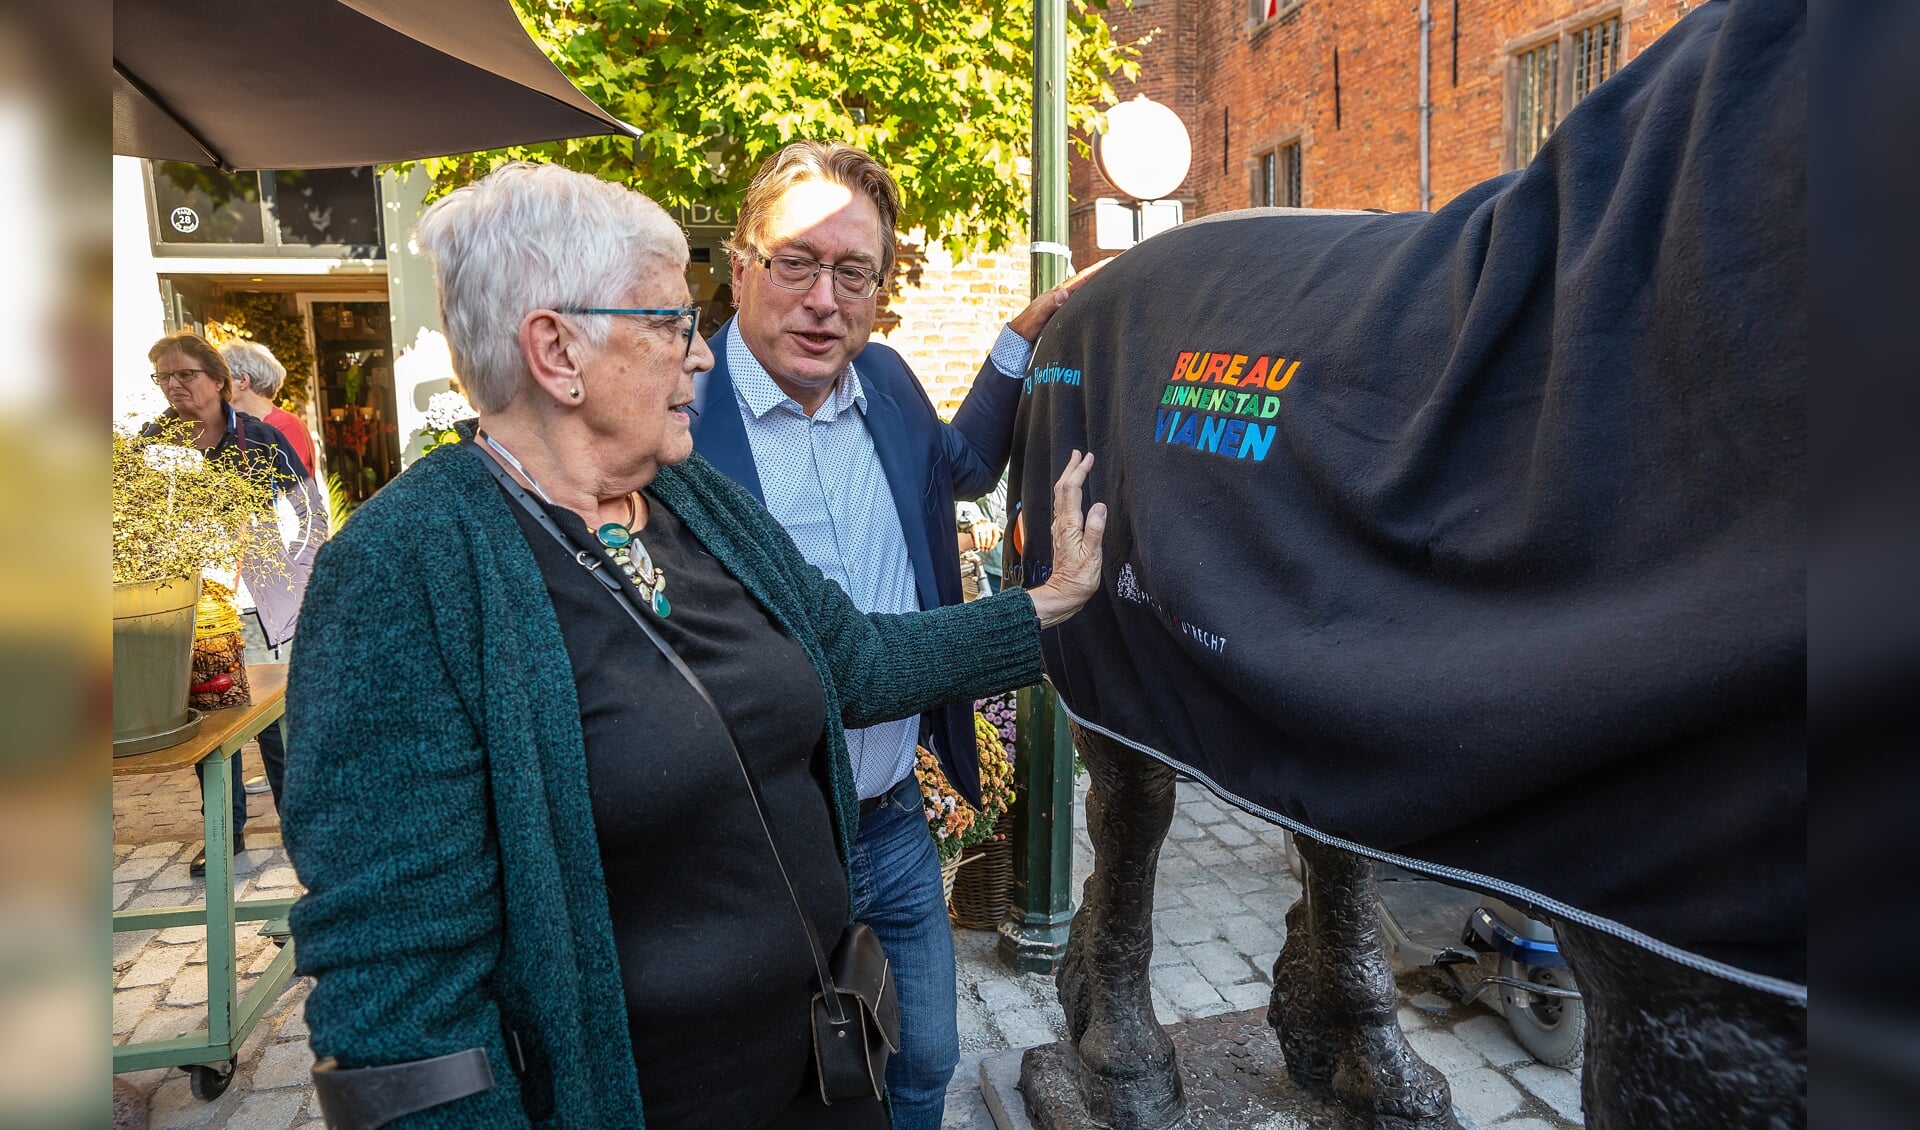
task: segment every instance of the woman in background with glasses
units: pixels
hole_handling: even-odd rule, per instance
[[[273,485],[279,535],[251,540],[249,552],[238,563],[237,604],[254,608],[268,649],[280,648],[294,633],[306,584],[319,546],[328,536],[328,509],[318,485],[280,431],[233,406],[233,379],[228,365],[218,350],[196,333],[184,332],[159,339],[149,351],[154,380],[171,405],[143,434],[151,437],[163,431],[166,420],[188,421],[188,438],[209,459],[236,461]],[[242,776],[233,774],[234,851],[244,851],[243,825],[247,815]],[[189,866],[191,875],[205,873],[205,847]]]

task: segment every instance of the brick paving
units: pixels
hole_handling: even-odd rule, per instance
[[[1270,970],[1284,937],[1284,914],[1300,890],[1285,864],[1279,830],[1222,805],[1197,785],[1181,783],[1174,827],[1162,852],[1156,902],[1153,1004],[1160,1019],[1168,1024],[1263,1006],[1271,989]],[[1504,1020],[1479,1006],[1462,1006],[1438,978],[1420,971],[1402,971],[1400,1020],[1414,1046],[1449,1078],[1457,1108],[1479,1128],[1558,1130],[1580,1126],[1578,1074],[1537,1064],[1509,1038]],[[193,1098],[183,1071],[159,1069],[123,1075],[147,1097],[152,1128],[223,1127],[233,1130],[318,1130],[322,1125],[307,1076],[311,1060],[302,1008],[311,981],[295,977],[240,1049],[234,1080],[224,1096],[207,1104]],[[945,1130],[993,1130],[995,1124],[981,1089],[981,1063],[998,1052],[1062,1039],[1064,1021],[1050,977],[1009,973],[998,961],[994,932],[957,930],[956,939],[962,1060],[949,1091]],[[171,905],[202,899],[203,883],[186,875],[187,863],[199,846],[198,787],[191,771],[162,777],[117,779],[114,786],[114,908]],[[182,927],[114,936],[113,1032],[116,1043],[174,1036],[204,1025],[205,930]],[[286,897],[300,890],[282,849],[269,796],[249,797],[249,850],[235,859],[239,897]],[[253,922],[235,928],[242,994],[276,953]],[[1076,806],[1075,888],[1092,869],[1082,804]],[[257,753],[250,744],[244,764],[246,777],[259,774]]]

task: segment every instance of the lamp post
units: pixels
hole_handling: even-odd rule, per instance
[[[1066,718],[1051,687],[1021,690],[1017,710],[1016,801],[1009,815],[1014,872],[1012,905],[1000,929],[998,951],[1003,963],[1020,972],[1054,973],[1065,952],[1072,915],[1073,790],[1072,749]],[[1064,0],[1035,0],[1032,287],[1036,297],[1066,275],[1066,137]],[[1171,204],[1171,225],[1179,222],[1179,204],[1163,200],[1185,180],[1191,161],[1190,137],[1177,115],[1166,106],[1141,96],[1108,112],[1108,128],[1095,138],[1095,158],[1104,176],[1133,201],[1127,239],[1112,246],[1125,247],[1152,233],[1146,220],[1155,204]]]
[[[1052,973],[1064,955],[1072,913],[1072,828],[1073,784],[1071,743],[1050,687],[1035,686],[1018,692],[1016,756],[1016,801],[1011,811],[1010,844],[1014,866],[1013,894],[1007,918],[1000,926],[998,951],[1003,963],[1018,971]],[[1067,223],[1065,0],[1035,0],[1031,243],[1031,288],[1036,297],[1064,279],[1068,272]]]

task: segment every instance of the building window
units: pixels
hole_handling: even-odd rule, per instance
[[[1248,28],[1254,28],[1269,21],[1274,20],[1300,6],[1305,0],[1247,0]]]
[[[1515,168],[1530,162],[1558,122],[1558,106],[1559,44],[1557,40],[1520,55],[1517,60],[1516,75],[1517,85],[1515,115],[1514,146]]]
[[[1620,18],[1616,16],[1575,32],[1572,38],[1572,96],[1570,104],[1578,102],[1618,69],[1620,62]]]
[[[1258,155],[1256,159],[1253,206],[1267,206],[1302,207],[1301,144],[1297,140]]]
[[[157,254],[204,254],[216,245],[220,254],[384,258],[380,188],[374,167],[225,173],[214,167],[175,162],[148,161],[153,210],[152,231]]]
[[[1620,16],[1615,15],[1559,35],[1514,54],[1510,77],[1512,86],[1510,144],[1511,168],[1521,168],[1530,162],[1568,110],[1619,69],[1624,59]]]

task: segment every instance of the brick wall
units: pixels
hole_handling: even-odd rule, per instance
[[[923,233],[917,231],[904,236],[893,286],[876,316],[876,336],[906,357],[941,416],[950,418],[964,398],[1003,325],[1029,302],[1030,273],[1023,232],[1015,248],[993,254],[975,253],[957,262],[939,246],[923,246]]]
[[[1116,5],[1107,17],[1116,39],[1132,40],[1152,29],[1156,37],[1143,51],[1142,77],[1136,85],[1115,84],[1122,100],[1141,92],[1171,106],[1186,124],[1193,141],[1194,165],[1180,192],[1189,217],[1249,207],[1257,154],[1296,138],[1301,142],[1303,204],[1310,207],[1409,209],[1419,208],[1419,8],[1417,0],[1304,0],[1270,21],[1251,27],[1245,0],[1137,0],[1131,12]],[[1431,104],[1430,176],[1433,208],[1508,168],[1509,64],[1516,50],[1615,14],[1621,16],[1625,59],[1634,57],[1701,0],[1457,0],[1432,1],[1429,93]],[[1074,212],[1069,234],[1077,265],[1105,255],[1092,247],[1091,199],[1118,195],[1087,159],[1075,158],[1070,178]],[[1336,110],[1335,51],[1339,54]]]

